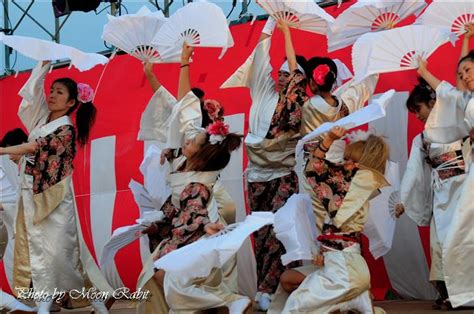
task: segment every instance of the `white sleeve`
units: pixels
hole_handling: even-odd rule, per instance
[[[202,131],[201,125],[202,123],[202,114],[199,100],[192,91],[185,95],[183,99],[174,106],[170,117],[166,148],[180,148],[184,143],[186,139],[192,138]]]
[[[465,93],[458,90],[453,86],[443,80],[436,89],[436,103],[429,115],[425,125],[425,137],[429,142],[448,144],[464,138],[469,135],[470,128],[465,120],[465,112],[468,100]]]
[[[378,81],[379,75],[375,74],[369,76],[360,82],[355,84],[354,79],[347,82],[335,91],[334,94],[337,98],[342,100],[342,101],[347,107],[350,114],[362,108],[369,99],[373,94]]]
[[[429,226],[432,215],[432,199],[431,176],[431,170],[425,159],[426,155],[423,149],[422,144],[421,135],[418,135],[413,141],[409,159],[407,165],[400,187],[400,193],[401,201],[405,208],[407,214],[418,226]]]
[[[154,93],[141,117],[140,124],[140,130],[138,136],[138,140],[156,140],[160,142],[165,143],[167,140],[169,125],[169,120],[174,106],[177,102],[176,98],[163,86],[159,86],[161,87]]]
[[[34,128],[40,119],[49,113],[44,92],[44,82],[46,74],[49,69],[49,64],[42,66],[42,62],[39,62],[32,72],[28,80],[19,92],[19,94],[23,99],[18,110],[18,115],[20,119],[29,132]]]

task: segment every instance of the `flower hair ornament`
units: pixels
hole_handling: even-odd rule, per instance
[[[356,131],[346,134],[345,139],[350,143],[362,141],[366,141],[369,137],[370,135],[374,135],[373,134],[371,131],[355,130]]]
[[[218,101],[211,99],[205,99],[203,107],[204,109],[207,113],[211,121],[216,122],[214,121],[222,120],[221,114],[222,110],[222,106]]]
[[[78,95],[77,99],[82,103],[88,103],[92,101],[94,97],[94,91],[90,86],[90,85],[83,83],[78,83],[77,86],[78,91]]]
[[[326,77],[330,72],[332,73],[329,66],[325,64],[321,64],[316,67],[313,72],[313,78],[315,82],[319,85],[324,85]]]
[[[223,122],[218,120],[219,121],[216,121],[212,124],[208,126],[206,130],[209,135],[210,135],[209,140],[209,141],[211,145],[220,144],[225,138],[229,133],[229,125],[228,125]]]

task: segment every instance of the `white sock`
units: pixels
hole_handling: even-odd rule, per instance
[[[9,311],[18,311],[16,310],[23,311],[28,311],[32,312],[36,311],[35,309],[28,306],[24,304],[19,301],[14,297],[0,290],[1,298],[0,310],[1,310],[5,309]]]
[[[367,313],[373,313],[372,308],[372,304],[369,293],[370,292],[366,291],[365,292],[354,298],[346,302],[344,306],[340,309],[341,311],[346,310],[346,311],[353,310],[357,310],[358,312],[366,314]]]
[[[109,312],[104,302],[100,301],[91,301],[91,304],[93,308],[96,313],[97,314],[108,314]]]
[[[271,296],[267,293],[262,293],[261,297],[260,298],[258,303],[261,310],[266,311],[269,309],[271,302]]]
[[[40,314],[48,314],[50,313],[50,309],[53,302],[52,298],[50,301],[46,301],[36,302],[37,306],[37,313]]]
[[[243,314],[246,309],[251,301],[249,298],[245,297],[240,299],[239,299],[232,302],[227,305],[227,306],[229,310],[229,314]]]

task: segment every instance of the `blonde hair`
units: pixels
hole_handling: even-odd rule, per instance
[[[386,163],[389,157],[389,148],[387,144],[382,137],[377,136],[373,135],[369,135],[369,137],[365,140],[353,142],[348,145],[347,146],[344,153],[344,158],[351,161],[357,162],[361,165],[374,169],[383,174],[384,174],[385,170]]]

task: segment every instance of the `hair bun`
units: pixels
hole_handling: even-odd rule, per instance
[[[227,149],[230,152],[237,150],[240,146],[242,142],[242,135],[240,135],[233,133],[229,133],[225,138],[222,143]]]

